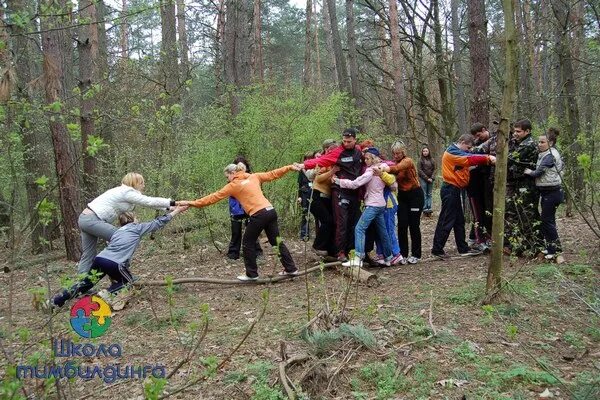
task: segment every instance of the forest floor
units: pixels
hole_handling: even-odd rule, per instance
[[[46,265],[49,269],[51,291],[59,290],[60,279],[74,271],[74,263],[61,260],[30,264],[1,275],[0,318],[2,353],[0,398],[15,390],[14,397],[82,399],[130,399],[159,398],[196,380],[195,384],[169,397],[180,399],[288,399],[281,377],[299,392],[298,398],[325,399],[521,399],[547,398],[600,399],[600,262],[598,241],[580,219],[560,219],[558,223],[567,262],[561,265],[508,257],[503,275],[507,282],[500,300],[491,306],[482,306],[488,262],[488,256],[427,262],[383,269],[372,269],[381,284],[375,288],[355,284],[332,268],[272,285],[185,284],[167,287],[145,287],[136,292],[125,309],[114,313],[109,331],[99,338],[78,340],[70,325],[70,304],[51,318],[53,337],[80,343],[121,344],[123,357],[70,357],[79,366],[134,365],[164,365],[168,375],[191,353],[189,362],[184,362],[168,381],[157,379],[127,379],[108,384],[97,376],[89,380],[77,378],[60,380],[61,396],[56,395],[57,385],[42,379],[11,380],[14,365],[46,365],[51,363],[49,315],[35,310],[32,304],[33,293],[46,286]],[[145,240],[137,251],[131,270],[144,281],[193,276],[234,279],[244,269],[241,261],[229,261],[211,245],[194,244],[184,251],[181,235],[160,235],[155,241]],[[317,260],[300,240],[286,240],[299,266],[314,266]],[[274,275],[281,269],[270,250],[259,266],[262,276]],[[428,255],[436,217],[422,219],[424,254]],[[201,335],[205,315],[209,317],[206,335]],[[447,244],[447,252],[455,253],[453,237]],[[70,359],[57,357],[55,362],[60,366]],[[9,299],[11,279],[14,293]]]

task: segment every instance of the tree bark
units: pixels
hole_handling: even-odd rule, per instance
[[[226,20],[224,28],[224,61],[225,83],[231,86],[231,89],[236,90],[244,86],[249,85],[251,76],[249,51],[250,35],[248,20],[249,15],[246,0],[227,0],[226,16]],[[234,116],[239,113],[239,99],[236,93],[231,93],[231,111]]]
[[[403,59],[401,51],[401,47],[399,29],[399,20],[398,15],[397,0],[389,0],[390,26],[393,71],[392,72],[394,83],[394,89],[396,108],[398,130],[395,134],[402,135],[407,133],[406,102],[403,78]]]
[[[517,75],[516,32],[514,16],[513,0],[502,0],[503,11],[505,24],[505,61],[506,67],[504,81],[500,124],[497,133],[497,149],[495,175],[495,182],[502,183],[506,181],[508,152],[507,143],[510,128],[509,123],[512,118],[516,96]],[[492,236],[492,248],[486,283],[487,302],[491,301],[498,293],[501,288],[501,278],[503,263],[504,216],[505,208],[506,185],[497,183],[494,187],[494,202]]]
[[[473,100],[471,106],[471,123],[479,122],[488,127],[489,122],[489,105],[490,75],[489,48],[487,36],[487,20],[484,0],[468,0],[469,36],[472,78]]]
[[[451,0],[451,23],[453,46],[453,61],[455,73],[454,78],[456,82],[456,108],[458,120],[458,129],[461,134],[469,131],[467,123],[467,111],[465,103],[465,89],[463,68],[461,52],[462,48],[462,42],[460,36],[460,21],[458,13],[459,0]]]
[[[97,63],[99,59],[99,51],[98,47],[99,39],[97,25],[89,22],[96,21],[97,17],[96,6],[93,0],[80,0],[79,4],[80,10],[80,19],[88,22],[79,28],[79,37],[77,46],[79,55],[79,83],[81,108],[80,112],[81,136],[83,164],[83,180],[84,198],[86,201],[95,198],[98,194],[98,181],[96,161],[95,157],[88,152],[87,149],[89,142],[89,138],[95,136],[95,124],[93,115],[96,103],[95,98],[95,94],[90,95],[90,90],[93,90],[93,85],[98,83],[98,76]]]
[[[263,83],[264,79],[263,48],[262,43],[261,7],[261,0],[254,0],[253,17],[253,47],[251,65],[252,75],[255,82]]]
[[[177,26],[178,38],[180,61],[180,66],[181,82],[186,82],[189,78],[190,71],[189,56],[189,50],[186,23],[186,19],[185,0],[176,0],[177,14]]]
[[[338,87],[341,92],[348,92],[350,87],[346,64],[343,55],[336,11],[336,0],[324,0],[327,4],[328,12],[330,20],[330,24],[332,41],[334,54],[336,62],[336,68],[338,76]]]
[[[357,48],[355,30],[354,5],[354,0],[346,0],[346,26],[347,34],[348,56],[348,61],[350,73],[351,95],[355,100],[357,108],[362,108],[360,97],[360,93],[359,72],[357,58]]]
[[[526,14],[525,5],[520,2],[515,2],[515,6],[516,24],[518,36],[522,38],[523,45],[518,49],[519,67],[519,77],[518,94],[517,111],[518,115],[533,116],[532,89],[531,81],[532,71],[529,55],[530,51],[528,46],[530,42],[528,27],[525,19],[529,17]]]
[[[128,11],[128,7],[127,0],[122,0],[122,7],[121,16],[122,20],[120,28],[120,42],[121,58],[121,62],[125,63],[129,56],[129,29],[127,17]]]
[[[307,0],[306,7],[305,35],[304,65],[303,78],[303,86],[306,90],[311,84],[312,66],[311,54],[312,50],[312,0]]]
[[[434,28],[435,54],[436,72],[440,97],[441,113],[444,136],[449,141],[454,135],[454,120],[449,99],[446,69],[446,64],[444,60],[444,52],[442,32],[442,27],[440,22],[439,7],[439,0],[432,0],[433,16]],[[434,151],[433,155],[437,155],[437,144],[429,142]]]
[[[177,103],[178,99],[179,73],[178,64],[178,56],[176,34],[176,19],[175,4],[174,0],[163,0],[160,5],[161,25],[161,67],[160,72],[165,92],[168,96],[167,102],[171,104]]]
[[[225,5],[224,0],[219,0],[219,3],[217,11],[217,23],[214,44],[214,61],[215,88],[216,98],[220,97],[223,93],[223,44],[225,21]]]
[[[51,110],[55,110],[50,116],[50,128],[54,151],[56,172],[59,185],[59,200],[62,218],[67,259],[75,261],[79,259],[81,252],[77,220],[78,220],[80,200],[77,162],[75,148],[62,119],[62,112],[65,106],[64,101],[67,96],[65,86],[64,65],[66,54],[70,54],[70,48],[64,45],[68,42],[65,38],[68,32],[64,28],[69,22],[65,14],[70,15],[66,0],[53,1],[45,0],[41,2],[48,9],[47,16],[41,17],[42,43],[44,62],[43,69],[44,73],[46,101]]]
[[[332,35],[331,20],[329,16],[328,8],[327,3],[328,0],[323,0],[324,3],[322,9],[324,30],[327,49],[330,57],[331,69],[331,76],[335,86],[339,86],[337,67]]]
[[[313,4],[313,19],[315,23],[314,32],[314,42],[316,56],[315,65],[316,75],[314,78],[317,86],[320,87],[322,82],[321,69],[320,51],[319,38],[319,20],[317,17],[317,12],[316,8],[317,0]]]
[[[578,165],[577,157],[581,152],[581,146],[577,138],[581,131],[580,122],[579,110],[577,102],[577,91],[573,64],[572,49],[570,38],[571,22],[570,24],[569,12],[571,4],[564,0],[552,0],[551,4],[557,24],[557,42],[556,47],[558,55],[561,79],[563,84],[561,88],[560,96],[563,101],[563,106],[565,110],[566,122],[565,138],[560,140],[570,144],[563,151],[564,156],[568,182],[572,187],[573,198],[567,197],[567,213],[571,215],[571,201],[575,201],[580,202],[584,201],[583,196],[584,190],[583,174]]]
[[[98,22],[97,26],[98,34],[98,53],[99,59],[97,63],[98,67],[99,79],[104,79],[108,78],[109,72],[108,53],[107,40],[106,27],[104,22]],[[106,17],[106,5],[104,4],[104,0],[97,0],[96,5],[96,15],[98,21],[104,21]]]

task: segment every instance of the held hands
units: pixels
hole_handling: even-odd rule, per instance
[[[191,201],[187,201],[183,200],[185,201],[177,201],[175,202],[176,206],[189,206],[190,202]]]
[[[381,168],[381,167],[377,166],[379,167],[374,167],[372,168],[373,172],[374,175],[379,177],[381,176],[383,172]]]
[[[496,163],[496,157],[492,155],[488,155],[490,164],[495,165]]]
[[[340,181],[340,179],[338,177],[334,176],[333,175],[331,179],[332,183],[333,183],[337,185],[339,185]]]
[[[524,174],[529,175],[531,175],[533,172],[534,171],[528,168],[527,167],[524,171]]]
[[[186,211],[189,207],[188,205],[177,205],[171,213],[174,216],[178,214]]]
[[[298,163],[293,163],[292,165],[292,169],[295,171],[302,171],[300,170],[304,169],[304,164]]]

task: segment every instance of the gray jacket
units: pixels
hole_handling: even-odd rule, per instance
[[[564,165],[560,155],[557,149],[551,147],[547,150],[539,154],[536,166],[536,170],[531,173],[530,176],[534,177],[536,186],[541,188],[561,186]]]
[[[166,225],[173,217],[169,214],[157,217],[152,221],[144,223],[130,223],[120,228],[113,234],[107,247],[96,256],[108,259],[120,265],[128,263],[132,257],[140,242],[143,235],[160,229]]]

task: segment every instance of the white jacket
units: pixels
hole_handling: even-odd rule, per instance
[[[171,199],[156,197],[149,197],[142,194],[137,190],[124,184],[108,190],[96,198],[87,205],[99,218],[107,222],[112,223],[121,213],[132,211],[135,205],[139,205],[159,209],[167,209],[170,205]]]

